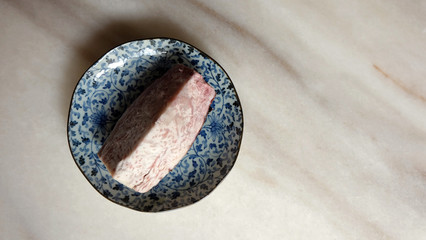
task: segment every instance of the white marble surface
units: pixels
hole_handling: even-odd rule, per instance
[[[242,1],[88,1],[0,1],[0,73],[1,77],[0,100],[0,239],[354,239],[426,239],[426,80],[426,1],[377,0],[367,1],[308,0]],[[114,46],[135,39],[157,36],[175,37],[195,45],[219,61],[231,77],[239,93],[244,108],[245,126],[242,148],[236,165],[220,186],[208,197],[191,206],[167,212],[152,214],[133,211],[107,201],[92,188],[77,168],[69,152],[66,135],[66,119],[72,91],[81,74],[101,55]]]

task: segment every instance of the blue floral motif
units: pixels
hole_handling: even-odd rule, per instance
[[[204,53],[186,43],[175,39],[157,38],[126,43],[110,51],[87,70],[78,83],[72,98],[68,122],[68,137],[70,149],[77,165],[94,188],[105,197],[118,204],[140,211],[155,212],[177,208],[191,204],[201,199],[210,193],[223,179],[231,169],[236,160],[241,142],[243,126],[243,118],[241,106],[235,89],[231,81],[223,69],[213,60]],[[136,192],[113,179],[101,161],[97,158],[97,153],[117,121],[129,104],[148,86],[156,79],[178,62],[194,69],[201,74],[208,83],[215,89],[217,94],[213,102],[205,123],[194,143],[186,155],[173,170],[156,186],[147,193]]]
[[[209,137],[211,137],[213,142],[216,142],[216,139],[218,142],[222,142],[224,138],[224,125],[222,119],[221,119],[213,113],[214,114],[210,114],[206,117],[208,118],[208,122],[211,122],[205,128],[209,130],[210,134],[209,133]]]
[[[102,106],[101,109],[97,110],[98,111],[93,111],[91,116],[90,117],[91,122],[93,125],[94,126],[102,132],[100,133],[107,134],[108,128],[107,124],[109,120],[108,119],[108,114],[104,108]]]

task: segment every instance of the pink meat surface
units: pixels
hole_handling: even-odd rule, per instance
[[[117,123],[99,152],[98,155],[114,179],[139,192],[146,192],[159,183],[164,176],[172,170],[185,155],[191,146],[205,121],[210,106],[215,96],[215,91],[203,78],[199,73],[182,65],[176,65],[148,87],[127,109]]]

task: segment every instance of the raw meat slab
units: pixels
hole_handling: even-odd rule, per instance
[[[159,183],[163,177],[176,166],[185,155],[191,146],[205,121],[210,106],[215,96],[215,91],[203,78],[199,73],[182,65],[176,65],[148,87],[127,109],[117,123],[99,152],[98,155],[114,179],[139,192],[146,192]]]

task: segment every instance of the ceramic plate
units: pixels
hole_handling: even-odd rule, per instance
[[[116,203],[138,211],[153,212],[168,210],[189,205],[205,197],[220,183],[229,172],[235,163],[239,150],[242,138],[243,124],[242,108],[235,89],[229,77],[219,64],[204,53],[189,44],[175,39],[163,38],[156,38],[129,42],[114,48],[101,58],[85,72],[75,88],[71,102],[68,121],[68,139],[71,152],[78,167],[93,187],[106,198]],[[108,136],[114,125],[129,104],[150,84],[178,62],[198,71],[210,85],[215,88],[217,94],[211,106],[211,110],[200,132],[192,146],[186,155],[175,168],[156,186],[147,193],[139,193],[121,184],[112,178],[106,168],[96,155],[98,151]]]

